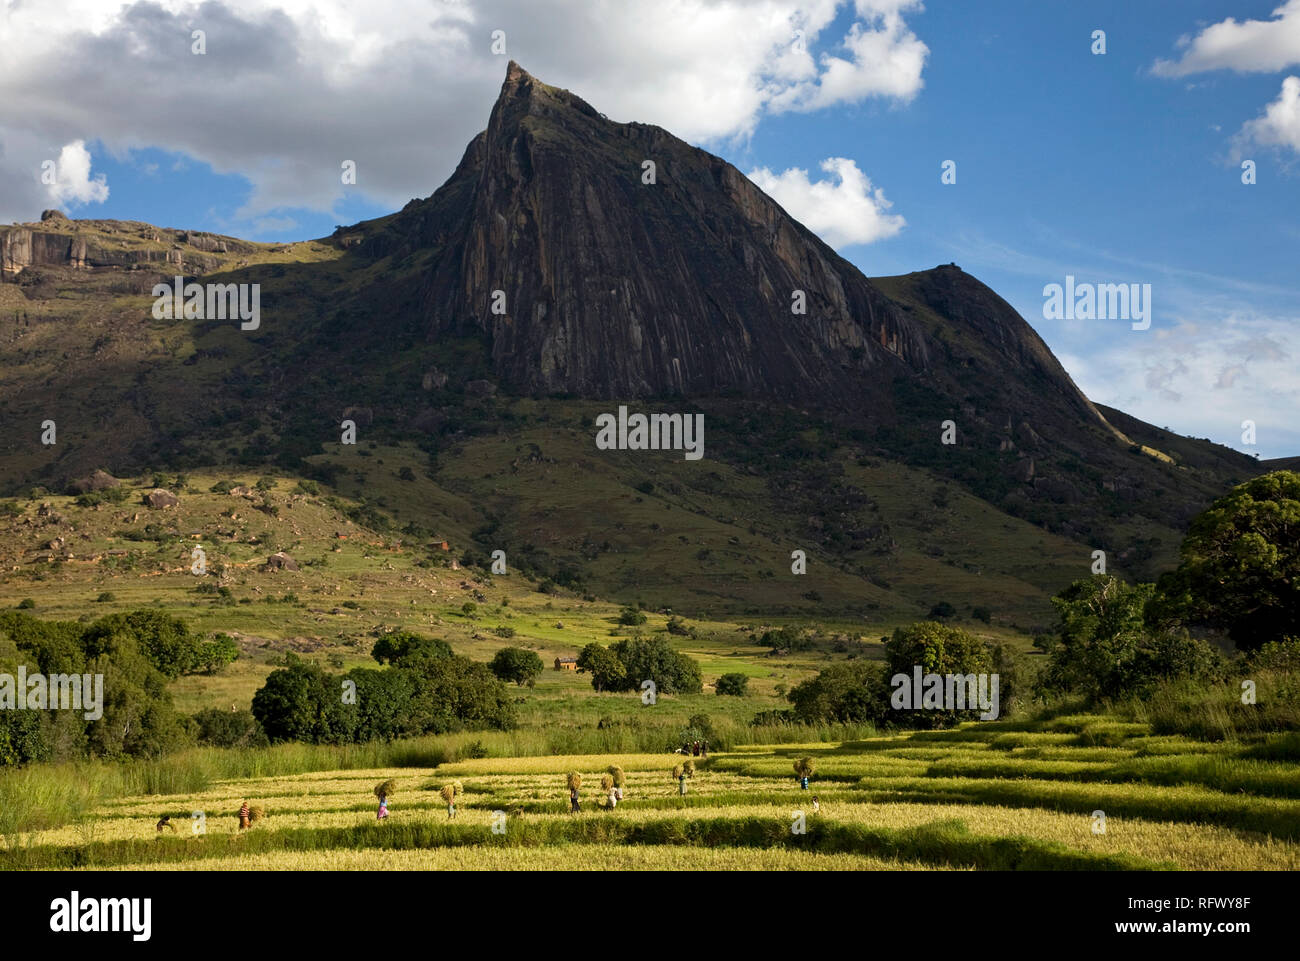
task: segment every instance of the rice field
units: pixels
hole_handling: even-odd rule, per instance
[[[947,869],[1300,870],[1300,771],[1292,741],[1276,738],[1245,744],[1153,735],[1146,726],[1078,715],[1029,724],[1008,721],[842,742],[753,745],[698,760],[683,796],[671,769],[683,759],[671,754],[564,755],[463,760],[426,767],[374,767],[224,779],[184,793],[134,794],[103,799],[73,822],[4,835],[0,867],[15,869],[305,870],[922,870]],[[611,764],[625,771],[624,800],[610,811],[599,781]],[[388,820],[377,821],[374,785],[392,778]],[[267,813],[247,831],[238,830],[237,811],[245,799]],[[582,773],[581,813],[570,813],[566,774]],[[812,757],[816,769],[808,790],[802,790],[792,766],[800,757]],[[463,785],[453,820],[438,789],[454,780]],[[176,831],[155,829],[161,816],[169,815]]]

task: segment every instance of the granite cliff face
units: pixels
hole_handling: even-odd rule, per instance
[[[516,391],[600,397],[727,393],[805,399],[861,393],[876,372],[901,365],[924,371],[931,359],[924,334],[863,276],[726,162],[651,125],[611,122],[578,97],[540,82],[512,62],[486,130],[472,141],[454,175],[431,199],[410,205],[369,248],[375,253],[434,246],[439,251],[421,294],[430,335],[479,329],[490,335],[495,373]],[[493,313],[494,295],[505,310]]]

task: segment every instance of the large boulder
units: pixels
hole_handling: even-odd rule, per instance
[[[265,565],[265,569],[275,571],[283,570],[290,571],[298,571],[299,569],[297,562],[284,552],[278,552],[269,556]]]
[[[89,476],[73,481],[70,486],[75,493],[82,494],[112,488],[119,485],[120,481],[103,470],[96,470]]]
[[[143,503],[151,509],[163,509],[175,506],[179,504],[179,498],[170,492],[162,489],[155,489],[143,495],[142,499]]]

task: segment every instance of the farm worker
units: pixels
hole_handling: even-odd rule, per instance
[[[700,756],[700,742],[697,740],[693,742],[693,756]]]
[[[619,798],[619,791],[617,787],[611,787],[609,795],[609,807],[611,810],[615,808]]]
[[[580,813],[581,810],[580,805],[578,792],[576,788],[571,787],[570,791],[571,813]]]
[[[686,776],[684,773],[679,776],[679,795],[685,796],[686,792]]]
[[[813,812],[816,813],[820,810],[819,800],[818,796],[813,796],[812,800]]]
[[[379,806],[377,814],[377,820],[381,820],[385,819],[389,816],[386,795],[381,795],[379,801]]]
[[[249,828],[250,824],[250,809],[247,800],[244,800],[239,811],[239,829],[242,830]]]
[[[802,790],[807,790],[809,785],[809,778],[806,776],[802,776],[800,780]]]
[[[456,818],[456,810],[454,800],[449,802],[448,803],[448,814],[449,818]]]
[[[614,791],[617,801],[623,801],[623,791],[621,786],[615,786]]]
[[[701,749],[701,753],[703,757],[707,757],[707,750],[708,746],[707,744],[707,740],[702,742]]]

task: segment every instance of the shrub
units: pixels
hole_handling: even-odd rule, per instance
[[[747,694],[748,676],[741,673],[728,673],[721,676],[715,684],[716,694],[724,696],[738,696],[742,697]]]
[[[257,720],[250,711],[226,711],[210,707],[193,716],[198,725],[198,740],[200,744],[226,748],[255,748],[265,746],[270,742]]]
[[[647,620],[646,615],[637,608],[630,606],[625,606],[621,610],[618,616],[618,624],[625,626],[637,626],[645,624]]]

